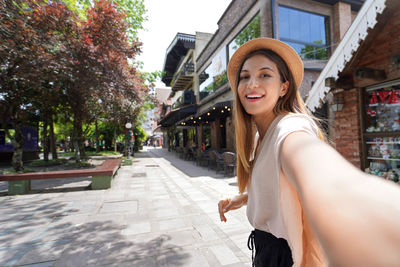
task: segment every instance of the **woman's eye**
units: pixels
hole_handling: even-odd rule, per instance
[[[248,76],[240,76],[239,80],[243,80],[248,79]]]
[[[269,74],[263,73],[265,74],[261,74],[261,76],[262,78],[271,77]]]

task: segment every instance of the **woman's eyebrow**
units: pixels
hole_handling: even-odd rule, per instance
[[[265,67],[260,68],[260,70],[266,70],[275,71],[270,67],[267,66]]]

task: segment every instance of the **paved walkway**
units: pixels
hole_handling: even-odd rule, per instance
[[[24,266],[37,267],[60,266],[192,266],[251,266],[251,254],[247,247],[247,238],[251,228],[247,221],[244,209],[231,212],[227,217],[228,223],[220,222],[217,207],[218,199],[237,194],[236,177],[226,178],[204,167],[196,167],[193,162],[181,160],[172,153],[158,148],[145,148],[144,152],[136,153],[133,166],[121,166],[110,190],[87,191],[91,179],[63,179],[48,181],[32,181],[33,193],[19,196],[0,196],[0,266]],[[1,182],[0,191],[5,189],[7,182]]]

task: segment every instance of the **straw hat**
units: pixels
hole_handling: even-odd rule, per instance
[[[228,64],[228,70],[227,68],[228,77],[232,90],[235,90],[236,84],[237,74],[240,66],[247,55],[252,52],[258,50],[263,49],[267,49],[271,50],[280,56],[284,60],[292,74],[298,89],[301,84],[303,77],[304,70],[303,67],[303,63],[297,52],[290,46],[278,40],[270,38],[257,38],[249,41],[244,44],[237,49],[230,60]]]

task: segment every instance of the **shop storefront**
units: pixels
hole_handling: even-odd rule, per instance
[[[363,150],[366,151],[366,155],[363,159],[366,172],[393,180],[397,182],[400,174],[400,84],[400,80],[396,80],[390,82],[372,86],[365,88],[363,111],[365,121],[365,125],[363,133]]]
[[[314,85],[306,102],[307,106],[313,111],[323,101],[327,102],[334,114],[330,129],[330,138],[333,142],[336,150],[357,167],[366,172],[399,183],[400,169],[400,39],[396,25],[400,25],[400,2],[396,0],[367,0],[363,7]]]

